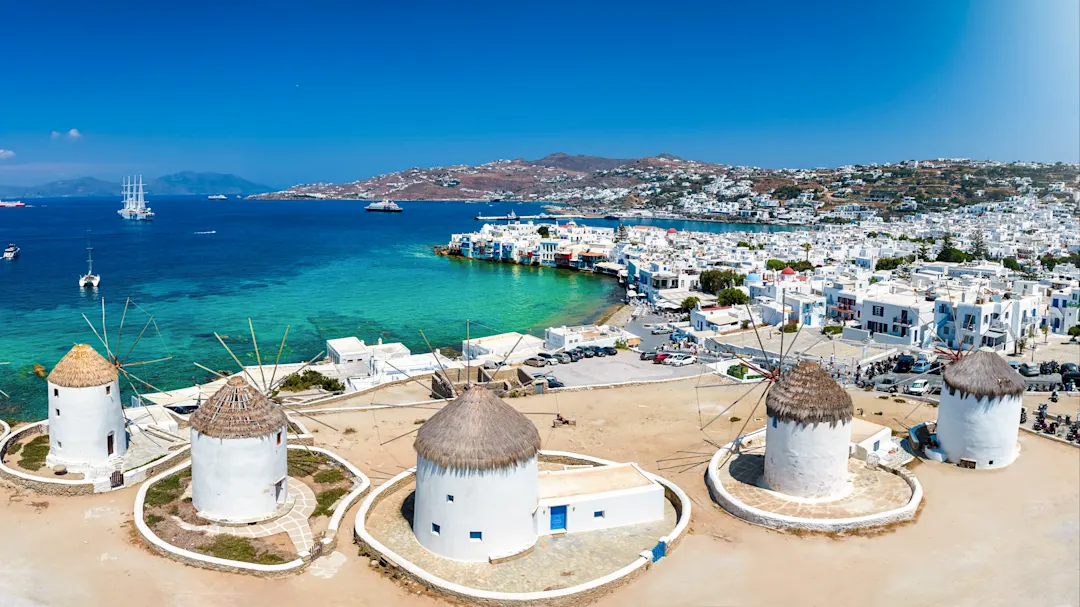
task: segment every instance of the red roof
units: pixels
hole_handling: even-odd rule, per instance
[[[785,269],[781,271],[782,276],[783,275],[794,275],[797,273],[790,267],[786,267]]]
[[[667,231],[668,234],[672,234],[677,233],[677,230],[674,228],[669,228]]]

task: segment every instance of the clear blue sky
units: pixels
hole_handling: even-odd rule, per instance
[[[230,2],[84,2],[0,2],[4,58],[0,66],[0,150],[0,183],[25,184],[84,175],[113,179],[136,170],[151,176],[184,169],[232,172],[279,187],[302,181],[344,181],[411,167],[541,156],[554,151],[628,157],[665,152],[713,162],[767,166],[821,166],[944,156],[1077,162],[1080,158],[1080,6],[1077,0],[981,0],[677,2],[507,2],[263,2],[239,8],[219,7]]]

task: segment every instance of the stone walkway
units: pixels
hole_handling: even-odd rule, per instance
[[[288,477],[289,498],[293,503],[292,510],[280,517],[265,523],[239,526],[213,525],[196,525],[185,522],[175,515],[173,518],[181,528],[191,531],[201,531],[213,534],[226,534],[239,537],[252,538],[266,537],[286,532],[298,552],[309,551],[314,543],[314,535],[308,523],[308,519],[316,507],[316,496],[309,486],[298,480]]]
[[[496,564],[454,561],[436,556],[420,545],[411,529],[412,506],[415,483],[406,484],[374,506],[367,517],[366,528],[380,542],[399,555],[440,578],[472,588],[506,592],[528,592],[568,587],[584,583],[613,572],[633,562],[642,551],[652,549],[660,539],[674,529],[677,519],[673,505],[665,499],[665,518],[661,521],[589,532],[567,534],[560,537],[540,536],[532,552],[520,558]]]
[[[832,519],[857,517],[880,513],[902,507],[909,502],[912,496],[912,490],[902,478],[884,470],[868,468],[864,462],[853,458],[848,460],[848,468],[853,486],[851,493],[841,499],[825,502],[807,503],[787,498],[782,494],[761,487],[764,470],[764,447],[755,447],[736,456],[718,471],[723,486],[732,496],[746,505],[772,513],[796,517],[816,519]]]

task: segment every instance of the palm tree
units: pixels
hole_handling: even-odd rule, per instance
[[[812,249],[812,245],[809,243],[803,243],[801,246],[804,250],[806,253],[806,261],[809,262],[809,254]]]

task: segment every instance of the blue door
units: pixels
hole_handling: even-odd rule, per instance
[[[553,506],[550,510],[550,529],[553,531],[566,530],[566,512],[567,506],[563,505],[561,506]]]

